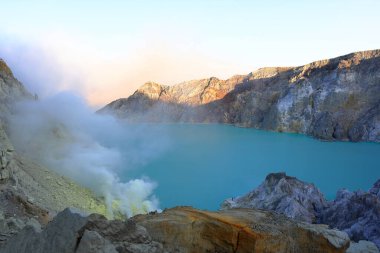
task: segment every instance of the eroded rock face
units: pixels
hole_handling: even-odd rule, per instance
[[[145,227],[152,237],[152,239],[163,244],[165,250],[169,252],[179,252],[183,253],[198,252],[344,252],[349,243],[349,239],[346,234],[336,230],[328,230],[326,226],[314,225],[309,225],[305,223],[300,223],[277,214],[269,212],[250,209],[234,209],[217,212],[200,211],[189,207],[179,207],[167,210],[160,214],[140,215],[131,219],[137,223]]]
[[[226,80],[221,80],[213,78],[191,81],[172,86],[161,85],[154,83],[148,83],[144,85],[128,98],[120,99],[113,102],[104,107],[100,112],[109,112],[128,119],[137,121],[172,122],[210,122],[236,124],[240,126],[279,131],[305,133],[321,139],[332,140],[368,141],[380,142],[380,50],[373,50],[350,54],[333,59],[317,61],[303,66],[290,68],[263,68],[247,75],[235,76]]]
[[[10,153],[13,151],[11,150],[0,150],[0,183],[6,183],[11,176],[11,168],[10,164],[12,160],[8,157],[12,155]]]
[[[10,178],[11,180],[15,164],[13,160],[13,152],[14,150],[12,145],[9,140],[7,135],[4,130],[1,123],[1,118],[0,120],[0,185],[8,183],[8,182]]]
[[[287,176],[285,173],[274,173],[268,175],[263,183],[258,188],[243,196],[225,200],[221,206],[222,209],[237,208],[256,208],[274,211],[285,215],[288,217],[307,222],[314,223],[317,221],[319,213],[327,206],[327,202],[321,192],[312,184],[306,183],[301,181],[296,178]]]
[[[7,242],[7,240],[16,234],[20,231],[26,226],[32,226],[36,231],[40,230],[41,226],[47,223],[50,217],[47,211],[40,207],[29,202],[25,199],[18,195],[13,191],[2,186],[0,189],[0,201],[1,205],[0,212],[0,247]]]
[[[117,253],[116,249],[115,248],[109,241],[105,239],[95,231],[91,231],[85,230],[84,234],[83,235],[77,248],[76,253]]]
[[[355,241],[364,240],[368,240],[374,242],[380,249],[380,198],[375,194],[379,192],[379,181],[377,181],[372,189],[368,192],[358,191],[354,192],[350,192],[347,190],[340,190],[337,194],[336,199],[329,204],[329,207],[324,210],[321,215],[321,221],[333,227],[341,230],[347,232],[351,239]]]

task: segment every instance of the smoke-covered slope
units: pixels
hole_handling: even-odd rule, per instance
[[[0,59],[0,168],[0,226],[1,230],[0,241],[0,245],[6,241],[8,237],[16,233],[26,225],[40,226],[39,223],[44,224],[54,215],[58,212],[69,206],[74,207],[86,212],[91,212],[106,213],[106,207],[103,201],[96,198],[91,191],[78,185],[71,180],[61,176],[56,173],[21,155],[15,149],[8,136],[11,127],[8,121],[9,116],[13,114],[14,104],[23,100],[33,100],[34,98],[25,88],[13,75],[11,71],[4,61]],[[27,129],[28,125],[26,124],[21,127]]]
[[[139,134],[139,131],[127,131],[115,120],[109,116],[96,115],[81,98],[69,92],[61,92],[38,100],[27,92],[23,85],[15,79],[10,69],[2,61],[2,71],[0,77],[3,82],[3,98],[0,107],[4,108],[2,116],[4,127],[1,132],[4,147],[2,155],[5,166],[0,175],[7,184],[24,191],[27,199],[31,199],[40,206],[54,212],[59,211],[66,207],[75,207],[86,211],[102,213],[111,216],[120,214],[129,216],[139,213],[144,213],[158,209],[158,201],[153,194],[156,184],[147,178],[124,181],[119,178],[118,172],[127,170],[130,164],[142,162],[149,158],[152,152],[147,145],[143,145],[138,149],[132,146],[130,154],[124,155],[129,158],[133,155],[133,160],[127,166],[122,158],[120,150],[108,142],[113,142],[116,134],[119,141],[121,135],[130,142],[137,141],[145,142],[150,136]],[[94,196],[90,191],[75,184],[67,178],[91,190]],[[51,86],[55,83],[43,83],[42,86]],[[20,176],[16,180],[16,170]],[[96,200],[95,195],[103,199]]]
[[[300,67],[278,68],[263,68],[244,76],[235,76],[226,80],[221,80],[213,78],[187,82],[172,86],[165,86],[154,83],[146,83],[130,97],[114,101],[99,111],[103,113],[111,113],[123,118],[140,121],[157,121],[212,122],[233,124],[241,126],[278,131],[304,133],[318,138],[330,140],[371,141],[380,142],[380,50],[373,50],[354,53],[332,59],[317,61]]]
[[[0,117],[3,121],[5,115],[10,112],[10,106],[15,102],[27,98],[31,99],[33,97],[18,80],[14,77],[12,72],[5,62],[0,58]]]

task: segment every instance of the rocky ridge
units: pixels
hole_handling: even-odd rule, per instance
[[[246,75],[235,76],[226,80],[220,80],[214,77],[186,82],[171,86],[166,86],[151,82],[145,84],[129,97],[116,100],[105,106],[98,112],[115,114],[119,117],[135,121],[164,122],[207,122],[234,124],[240,126],[284,132],[291,132],[304,133],[321,139],[330,140],[368,141],[380,142],[380,50],[373,50],[354,53],[331,59],[318,61],[303,66],[284,68],[263,68]]]
[[[263,183],[257,188],[243,196],[225,200],[221,205],[221,209],[246,208],[257,208],[267,210],[271,210],[285,215],[292,218],[310,223],[317,223],[326,224],[333,228],[346,232],[353,241],[367,240],[375,243],[380,249],[380,200],[379,196],[380,188],[380,181],[379,179],[368,192],[361,191],[351,192],[345,189],[338,191],[336,199],[332,201],[327,201],[317,188],[313,185],[288,176],[284,173],[275,173],[268,175]]]
[[[321,192],[312,184],[303,182],[294,177],[287,176],[285,173],[274,173],[268,175],[263,183],[257,188],[245,195],[240,197],[228,199],[223,202],[221,206],[222,209],[238,208],[257,208],[267,210],[271,210],[285,215],[288,217],[298,220],[310,223],[314,223],[318,220],[318,215],[323,209],[327,207],[327,202]]]

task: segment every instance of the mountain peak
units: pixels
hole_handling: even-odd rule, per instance
[[[134,94],[135,95],[143,95],[155,100],[159,98],[164,90],[165,90],[166,86],[161,85],[155,82],[150,82],[152,81],[148,82],[147,82],[139,88],[137,90]]]
[[[0,59],[0,74],[2,75],[13,76],[13,74],[11,70],[6,63],[1,57]]]

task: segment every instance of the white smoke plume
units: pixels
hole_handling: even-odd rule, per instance
[[[112,213],[112,204],[117,203],[121,212],[129,216],[140,213],[144,213],[158,209],[158,199],[152,194],[156,184],[148,179],[134,179],[127,182],[122,182],[116,173],[126,170],[128,165],[123,162],[124,158],[119,150],[104,142],[109,135],[111,141],[118,137],[124,141],[135,143],[146,143],[136,151],[131,146],[130,150],[134,150],[130,157],[134,156],[135,160],[129,161],[129,165],[143,162],[153,155],[155,149],[159,144],[150,145],[147,139],[150,135],[144,135],[133,129],[128,134],[128,126],[119,122],[110,116],[98,115],[88,108],[80,98],[68,93],[60,93],[54,96],[38,101],[27,101],[18,105],[15,112],[9,119],[10,138],[18,151],[34,159],[64,175],[91,189],[99,195],[104,197],[110,213]],[[143,155],[139,156],[138,151]]]
[[[57,58],[51,53],[34,43],[26,42],[15,37],[0,35],[0,57],[4,59],[11,68],[16,78],[20,80],[32,93],[36,93],[41,98],[37,101],[26,101],[19,104],[9,119],[10,137],[17,151],[64,175],[89,188],[99,195],[105,197],[110,213],[112,204],[117,202],[122,212],[129,216],[158,209],[158,199],[152,194],[157,184],[147,178],[133,179],[127,174],[131,169],[135,169],[161,154],[169,146],[163,130],[139,125],[129,125],[122,123],[110,116],[94,114],[95,109],[89,107],[83,96],[86,84],[86,74],[74,67],[65,68]]]

